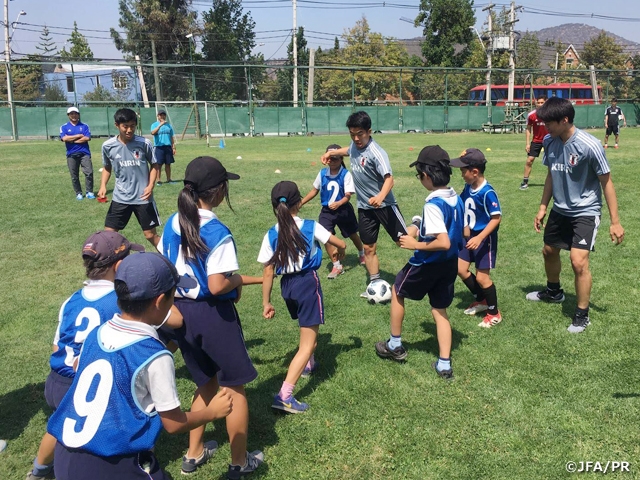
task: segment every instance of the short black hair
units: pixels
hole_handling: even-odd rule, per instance
[[[428,165],[420,163],[416,163],[416,169],[418,172],[429,176],[434,187],[444,187],[449,184],[452,172],[451,166],[447,160],[437,160],[437,166]]]
[[[480,164],[470,165],[462,168],[466,168],[470,170],[473,169],[477,169],[483,175],[486,169],[486,163],[482,164]]]
[[[612,103],[615,102],[617,103],[617,98],[615,97],[614,96],[611,100]]]
[[[351,114],[348,118],[346,124],[347,128],[361,128],[368,132],[371,128],[372,123],[370,116],[364,111],[359,111]]]
[[[84,264],[86,277],[91,280],[98,280],[103,279],[106,274],[118,260],[109,264],[97,267],[95,266],[95,262],[91,259],[86,257],[82,259]]]
[[[131,300],[129,291],[127,285],[124,281],[116,279],[114,283],[118,306],[123,313],[129,314],[135,317],[139,317],[152,305],[156,298],[154,298],[143,300]],[[175,286],[163,294],[166,296],[172,295],[175,290]]]
[[[548,97],[547,96],[543,94],[544,95],[539,95],[537,98],[537,100],[541,100],[542,99],[546,101]]]
[[[575,110],[571,102],[567,99],[556,97],[551,97],[541,106],[536,111],[537,118],[543,121],[553,121],[560,122],[566,117],[571,124],[573,124],[575,114]]]
[[[137,116],[136,112],[128,108],[121,108],[115,112],[114,116],[114,120],[116,124],[126,123],[128,122],[135,121],[137,125]]]

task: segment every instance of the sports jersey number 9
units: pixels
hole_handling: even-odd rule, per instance
[[[80,327],[84,319],[87,318],[87,325],[85,329],[77,331],[73,341],[77,344],[82,344],[93,329],[99,326],[101,321],[99,312],[95,309],[90,307],[86,307],[77,315],[75,322],[75,327]],[[65,346],[66,357],[65,358],[65,364],[72,368],[75,360],[74,349],[69,346]]]
[[[107,408],[113,384],[113,373],[111,365],[107,360],[101,359],[89,364],[83,371],[79,378],[73,398],[73,405],[78,416],[86,418],[80,431],[76,431],[77,420],[70,418],[66,418],[63,423],[62,440],[65,445],[70,448],[80,448],[92,440],[99,428]],[[87,400],[90,388],[96,376],[100,376],[95,394],[92,400]]]
[[[327,185],[327,189],[331,191],[331,196],[328,202],[328,206],[329,205],[335,202],[338,195],[339,194],[340,186],[338,182],[331,180],[333,181],[329,181]]]
[[[465,225],[468,225],[471,230],[473,230],[475,226],[476,222],[475,208],[476,206],[474,201],[471,197],[465,200]]]

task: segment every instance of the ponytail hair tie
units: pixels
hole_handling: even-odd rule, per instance
[[[279,200],[279,202],[284,203],[286,203],[287,200],[286,197],[280,197]]]
[[[184,188],[188,190],[189,192],[193,192],[195,191],[192,184],[186,182]]]

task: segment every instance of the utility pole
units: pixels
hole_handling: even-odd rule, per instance
[[[135,55],[136,65],[136,69],[140,84],[143,102],[145,108],[149,108],[149,104],[147,92],[143,74],[139,55]]]
[[[293,2],[293,35],[292,39],[293,45],[293,63],[294,67],[293,72],[293,106],[297,108],[298,96],[298,90],[297,51],[297,4],[296,0],[292,0]]]
[[[492,113],[491,90],[491,80],[492,58],[493,45],[494,39],[492,27],[492,14],[491,10],[495,5],[491,3],[481,10],[483,11],[488,10],[488,20],[489,42],[488,48],[486,49],[487,59],[486,88],[485,94],[487,107],[488,123],[492,124]]]
[[[521,8],[515,6],[515,2],[512,0],[510,10],[509,33],[509,69],[510,67],[508,82],[508,100],[509,104],[512,104],[514,100],[515,66],[515,33],[514,26],[517,21],[515,17],[516,8]]]
[[[161,96],[160,81],[157,64],[157,59],[155,42],[153,38],[151,39],[152,55],[153,69],[155,88],[156,98],[156,102],[162,101]]]
[[[315,53],[315,49],[309,49],[309,75],[308,84],[307,103],[307,107],[312,107],[313,105],[314,76]]]
[[[18,139],[17,124],[15,112],[15,107],[13,101],[13,90],[10,63],[10,55],[11,53],[10,44],[8,14],[8,4],[9,0],[4,0],[4,15],[5,37],[5,57],[6,65],[7,87],[7,100],[10,110],[12,129],[12,140],[17,141]]]

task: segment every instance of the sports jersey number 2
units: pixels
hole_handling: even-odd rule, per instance
[[[475,207],[476,207],[474,200],[472,198],[468,198],[465,202],[465,223],[472,231],[475,226],[476,222]]]
[[[77,315],[75,322],[75,327],[80,327],[84,319],[87,318],[87,326],[82,330],[78,329],[73,341],[77,344],[82,344],[90,332],[95,328],[99,326],[101,321],[99,312],[95,309],[90,307],[86,307]],[[75,360],[74,349],[69,346],[65,346],[66,357],[65,358],[65,364],[72,368]]]
[[[66,417],[63,424],[62,441],[68,448],[80,448],[92,440],[99,428],[107,408],[113,384],[113,373],[111,365],[107,360],[101,359],[89,364],[82,372],[79,378],[73,398],[73,406],[78,416],[84,418],[84,423],[80,431],[76,431],[78,420]],[[87,400],[89,392],[96,376],[100,377],[92,400]]]
[[[328,205],[329,205],[335,202],[338,195],[339,194],[340,186],[337,181],[329,181],[327,185],[327,189],[331,191],[331,195],[329,200],[328,201]]]

